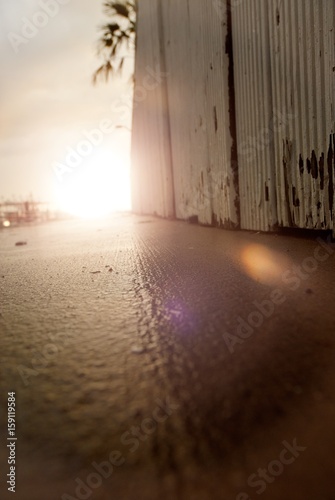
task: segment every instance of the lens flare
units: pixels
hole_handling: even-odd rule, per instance
[[[241,251],[241,260],[247,275],[248,275],[254,280],[261,283],[269,285],[274,285],[279,282],[280,282],[282,274],[290,265],[290,260],[284,255],[276,251],[274,251],[265,246],[257,244],[249,244]]]

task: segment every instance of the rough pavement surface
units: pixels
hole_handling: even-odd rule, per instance
[[[34,500],[74,499],[119,500],[254,500],[335,500],[335,407],[334,322],[335,246],[301,238],[221,230],[144,217],[124,216],[98,222],[66,221],[0,231],[1,430],[1,499]],[[16,494],[7,491],[7,394],[16,391]],[[15,246],[16,241],[28,241],[26,246]]]

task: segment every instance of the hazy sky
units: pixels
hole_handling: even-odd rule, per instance
[[[99,127],[103,120],[111,120],[113,124],[130,126],[131,114],[130,108],[131,96],[131,87],[128,83],[132,60],[129,61],[129,70],[122,80],[107,84],[102,83],[94,88],[91,83],[92,72],[99,64],[96,54],[97,27],[106,20],[100,0],[0,0],[1,9],[0,18],[2,77],[1,82],[1,99],[2,103],[0,133],[0,199],[14,196],[18,199],[27,197],[31,191],[36,199],[46,200],[53,199],[55,186],[59,183],[53,167],[56,162],[64,164],[70,148],[76,149],[85,136],[84,131],[89,132]],[[103,140],[99,146],[113,155],[119,163],[122,155],[129,156],[130,132],[124,129],[109,130],[103,133]],[[94,147],[92,152],[86,156],[84,163],[93,159],[97,151]]]

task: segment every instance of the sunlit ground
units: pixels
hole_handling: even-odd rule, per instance
[[[120,211],[127,211],[131,209],[130,183],[130,167],[128,158],[122,156],[107,150],[100,150],[88,160],[88,159],[70,173],[65,173],[62,178],[55,181],[55,193],[56,203],[59,209],[64,212],[82,218],[96,218]]]

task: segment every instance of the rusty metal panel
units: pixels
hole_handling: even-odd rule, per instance
[[[171,129],[171,146],[175,193],[176,216],[185,219],[196,216],[201,223],[236,227],[238,223],[237,191],[238,187],[237,168],[232,159],[233,140],[230,129],[229,98],[228,78],[229,74],[229,59],[225,49],[227,38],[227,11],[225,2],[221,2],[224,8],[216,9],[215,2],[199,0],[186,1],[174,0],[164,0],[162,4],[164,24],[164,48],[166,59],[168,100]]]
[[[282,122],[275,136],[275,161],[277,181],[278,215],[279,225],[313,229],[334,229],[334,197],[335,101],[334,97],[335,87],[335,4],[333,0],[314,1],[310,0],[278,0],[270,2],[269,16],[271,57],[271,72],[274,106],[278,109],[287,109],[288,115]]]
[[[233,46],[236,106],[236,118],[241,218],[241,228],[268,231],[275,227],[277,222],[276,191],[276,183],[274,163],[274,149],[273,136],[277,110],[273,110],[271,80],[271,71],[269,41],[268,12],[269,0],[243,0],[232,5]]]
[[[169,116],[167,106],[166,72],[162,55],[162,31],[158,0],[140,0],[137,24],[137,38],[133,108],[132,145],[132,199],[134,212],[155,214],[165,217],[173,217],[175,212],[174,201],[173,179],[170,148]]]

